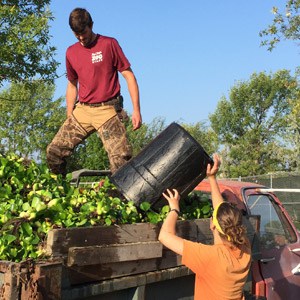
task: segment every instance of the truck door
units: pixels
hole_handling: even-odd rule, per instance
[[[279,203],[275,201],[271,194],[251,194],[248,190],[246,198],[249,211],[252,214],[261,216],[259,245],[261,254],[258,264],[261,275],[265,283],[265,295],[267,299],[276,300],[289,300],[300,299],[300,249],[299,234],[291,224],[291,222],[285,210]]]

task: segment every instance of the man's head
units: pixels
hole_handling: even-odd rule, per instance
[[[86,9],[82,8],[76,8],[70,13],[69,20],[69,24],[71,28],[74,33],[81,33],[85,30],[87,26],[91,29],[93,25],[93,21],[90,14]]]
[[[86,9],[82,8],[76,8],[70,13],[69,20],[69,25],[76,37],[82,45],[86,47],[93,41],[93,37],[94,35],[92,29],[93,25],[93,21],[90,14]]]

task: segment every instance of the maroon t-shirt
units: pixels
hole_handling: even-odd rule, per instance
[[[69,81],[78,80],[79,86],[78,97],[80,102],[95,103],[105,101],[112,98],[120,93],[120,85],[118,77],[118,71],[121,72],[129,68],[130,64],[128,60],[125,56],[121,48],[116,39],[100,35],[98,35],[94,43],[88,47],[84,47],[78,42],[69,47],[66,52],[66,63],[67,77]]]

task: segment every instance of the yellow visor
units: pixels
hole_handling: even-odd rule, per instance
[[[230,237],[224,233],[218,221],[217,216],[218,210],[221,205],[222,204],[225,202],[222,202],[218,204],[214,209],[213,213],[213,217],[212,221],[216,228],[218,232],[222,234],[227,237],[228,241],[230,241]]]

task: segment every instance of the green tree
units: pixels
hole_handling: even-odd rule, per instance
[[[203,122],[198,122],[194,124],[182,124],[182,125],[186,131],[190,133],[193,137],[203,148],[207,153],[210,157],[213,153],[217,152],[218,148],[218,139],[216,133]]]
[[[1,92],[0,97],[0,144],[3,152],[12,152],[24,157],[39,159],[45,160],[45,151],[48,144],[52,139],[65,117],[65,109],[61,107],[63,99],[52,100],[55,88],[52,84],[43,84],[40,82],[33,82],[30,85],[13,83],[9,88]]]
[[[130,142],[133,148],[133,155],[135,156],[149,143],[163,130],[166,128],[165,119],[161,117],[157,117],[152,120],[149,124],[145,124],[138,130],[133,131],[132,129],[132,125],[131,121],[127,128],[127,134]]]
[[[287,140],[289,141],[290,145],[290,153],[289,157],[290,157],[289,161],[292,169],[295,171],[299,172],[300,170],[300,91],[298,94],[298,101],[290,101],[291,108],[291,112],[290,113],[287,117],[289,131],[288,129]]]
[[[97,133],[93,133],[95,134],[90,135],[87,139],[77,146],[72,154],[67,160],[67,171],[70,172],[81,169],[104,170],[109,169],[109,162],[107,154],[103,147],[103,145]]]
[[[53,19],[52,14],[48,8],[50,0],[2,0],[0,3],[0,58],[1,62],[0,75],[0,87],[5,82],[30,80],[38,78],[52,80],[55,76],[56,69],[58,65],[54,58],[55,48],[49,45],[50,36],[48,22]]]
[[[291,167],[288,161],[289,157],[289,150],[287,146],[287,134],[289,130],[287,117],[291,112],[291,104],[299,101],[298,96],[298,86],[296,78],[291,76],[287,70],[281,70],[270,76],[263,72],[258,74],[254,73],[251,77],[249,81],[239,82],[231,89],[228,101],[224,96],[220,101],[214,114],[210,115],[210,119],[212,127],[216,132],[223,147],[224,160],[223,169],[225,177],[251,176],[281,170],[287,170]]]
[[[298,41],[300,38],[300,17],[298,12],[300,5],[300,0],[287,0],[285,7],[285,11],[281,12],[278,7],[273,7],[272,12],[274,16],[273,22],[265,29],[260,32],[260,37],[264,38],[260,44],[264,46],[267,46],[269,51],[272,51],[275,47],[277,43],[284,39]]]

